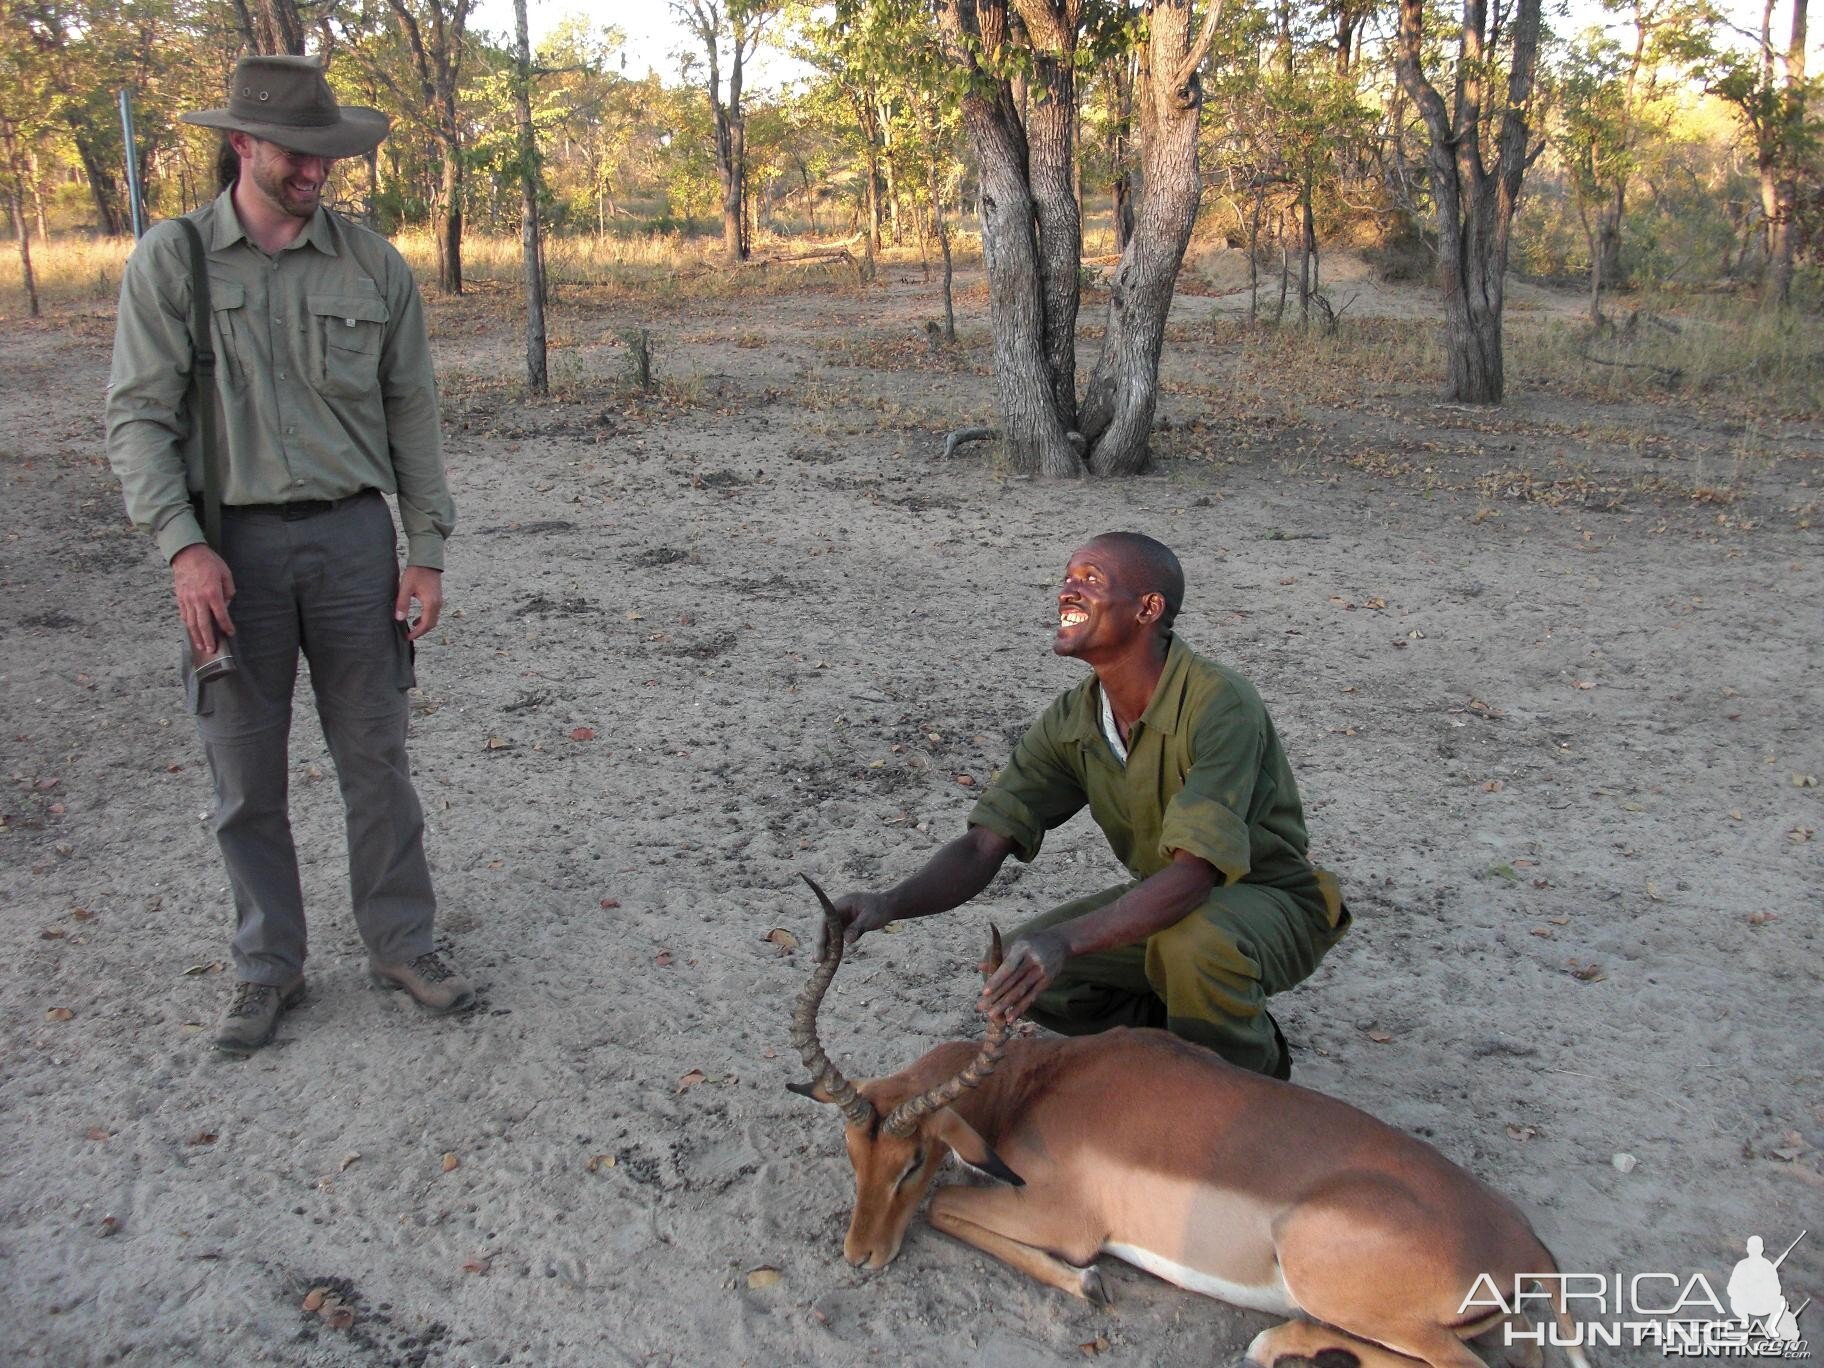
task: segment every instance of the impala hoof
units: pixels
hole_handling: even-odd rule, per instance
[[[1099,1270],[1093,1266],[1082,1268],[1080,1275],[1080,1296],[1098,1307],[1107,1308],[1113,1305],[1112,1297],[1107,1290]]]

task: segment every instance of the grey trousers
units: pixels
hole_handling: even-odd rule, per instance
[[[398,580],[394,526],[383,496],[371,492],[309,517],[224,508],[221,552],[235,579],[231,606],[238,671],[189,688],[190,702],[213,773],[216,798],[213,822],[232,888],[237,924],[232,947],[237,974],[244,981],[280,986],[299,975],[308,952],[297,857],[288,814],[288,741],[299,650],[307,658],[319,716],[335,766],[346,813],[351,898],[356,925],[370,953],[384,962],[408,961],[433,949],[434,896],[423,846],[423,814],[410,778],[405,744],[414,650],[392,615]]]

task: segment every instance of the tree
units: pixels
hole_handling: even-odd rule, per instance
[[[526,355],[529,391],[538,396],[548,392],[547,357],[541,236],[539,214],[539,154],[533,126],[531,103],[533,72],[528,35],[527,0],[514,0],[517,48],[514,86],[522,209],[522,247],[527,325]]]
[[[1400,0],[1396,68],[1399,83],[1418,110],[1427,132],[1429,185],[1438,227],[1439,274],[1446,320],[1448,367],[1447,398],[1466,403],[1499,403],[1503,396],[1502,317],[1510,230],[1525,171],[1543,145],[1531,146],[1528,119],[1534,89],[1541,24],[1541,0],[1518,0],[1511,13],[1497,9],[1492,23],[1488,0],[1465,0],[1457,36],[1452,101],[1448,106],[1423,71],[1425,0]],[[1483,156],[1487,144],[1493,143],[1492,161]]]
[[[746,120],[742,105],[745,68],[778,8],[767,0],[673,0],[672,9],[701,45],[707,62],[705,91],[712,116],[717,175],[721,184],[724,249],[730,263],[745,261],[750,251],[744,212],[746,189]],[[728,64],[726,99],[723,94],[722,65],[725,48]]]
[[[462,293],[462,241],[465,185],[464,125],[459,116],[459,95],[462,66],[467,45],[466,28],[473,0],[386,0],[406,50],[408,78],[415,86],[415,99],[405,93],[387,63],[369,63],[369,70],[401,95],[402,108],[421,111],[441,156],[441,180],[431,202],[433,236],[436,241],[440,289],[450,294]]]
[[[1013,13],[1005,0],[935,0],[938,26],[947,54],[970,78],[961,113],[980,169],[983,231],[1002,442],[1014,469],[1054,476],[1132,474],[1146,467],[1166,315],[1202,191],[1196,144],[1202,93],[1199,70],[1213,38],[1221,0],[1209,7],[1201,33],[1193,30],[1190,0],[1144,0],[1137,8],[1097,9],[1088,25],[1084,0],[1013,0]],[[1075,328],[1079,299],[1080,227],[1073,187],[1075,72],[1086,36],[1088,62],[1127,43],[1138,47],[1134,92],[1140,174],[1133,228],[1113,277],[1102,349],[1079,405],[1075,390]],[[1016,76],[1028,83],[1028,100],[1016,94]]]
[[[1808,120],[1806,62],[1807,0],[1792,0],[1789,43],[1783,55],[1775,44],[1773,21],[1777,0],[1763,0],[1757,48],[1751,55],[1736,51],[1719,52],[1705,44],[1699,46],[1700,68],[1708,89],[1735,107],[1753,140],[1764,226],[1766,257],[1765,299],[1781,308],[1789,303],[1794,267],[1802,169],[1817,140]]]

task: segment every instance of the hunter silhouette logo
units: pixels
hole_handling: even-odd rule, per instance
[[[1791,1344],[1798,1341],[1797,1317],[1809,1303],[1809,1298],[1795,1310],[1790,1310],[1781,1290],[1778,1267],[1807,1234],[1803,1231],[1776,1260],[1764,1258],[1762,1237],[1752,1235],[1746,1242],[1746,1257],[1737,1263],[1729,1279],[1726,1290],[1731,1310],[1737,1318],[1761,1326],[1769,1339]]]

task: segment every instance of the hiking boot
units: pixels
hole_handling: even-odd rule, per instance
[[[239,982],[213,1039],[216,1048],[226,1053],[244,1056],[257,1051],[271,1040],[281,1014],[303,999],[306,982],[301,974],[288,984],[278,987],[244,981]]]
[[[372,982],[379,987],[408,992],[421,1007],[436,1015],[451,1014],[468,1010],[476,1004],[476,995],[470,982],[433,950],[406,963],[384,964],[370,958],[369,971]]]

